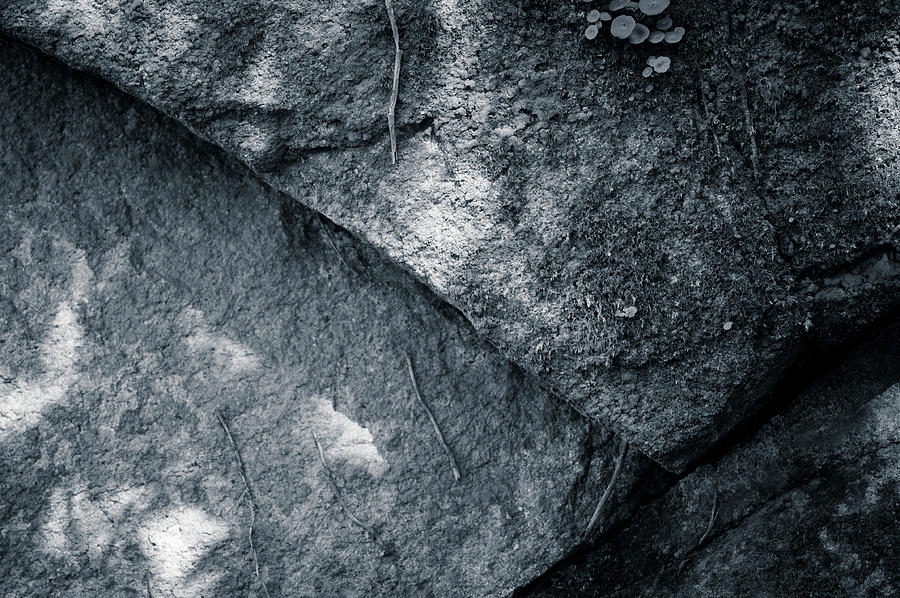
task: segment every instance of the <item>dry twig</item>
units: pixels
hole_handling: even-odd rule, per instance
[[[413,389],[417,399],[426,412],[431,422],[440,444],[447,455],[454,477],[458,481],[461,477],[458,467],[451,451],[447,444],[436,420],[427,404],[425,403],[420,394],[409,354],[405,353],[408,370]]]
[[[267,586],[260,573],[258,554],[253,541],[253,533],[255,522],[257,509],[254,497],[248,479],[245,466],[239,451],[226,422],[220,414],[216,412],[216,416],[226,434],[239,467],[239,473],[244,486],[244,493],[247,493],[250,513],[250,520],[248,536],[249,544],[254,561],[254,566],[256,578],[260,582],[267,597],[270,595]]]
[[[620,451],[616,461],[614,471],[609,483],[593,513],[586,530],[589,535],[596,525],[603,508],[608,499],[611,494],[617,480],[627,449],[627,444],[622,440]]]
[[[329,232],[328,227],[321,214],[318,214],[319,223],[322,230],[327,241],[340,260],[353,274],[358,276],[358,274],[354,268],[347,262],[338,248]]]
[[[717,501],[718,495],[716,490],[715,492],[709,519],[707,527],[704,533],[698,543],[698,546],[703,544],[711,532],[717,515]]]
[[[397,149],[395,119],[395,113],[398,96],[401,58],[402,53],[400,49],[399,34],[395,16],[391,0],[385,0],[385,4],[390,21],[395,47],[395,57],[393,73],[393,82],[392,93],[388,107],[388,113],[387,115],[391,145],[392,164],[396,164],[397,158]]]
[[[311,431],[312,436],[319,453],[320,459],[324,472],[341,508],[350,520],[368,533],[376,544],[380,544],[379,538],[372,527],[366,524],[353,514],[347,506],[330,470],[325,459],[322,447],[315,433]]]
[[[759,183],[760,178],[759,159],[758,147],[757,146],[755,129],[753,124],[748,102],[747,90],[745,81],[741,78],[741,98],[745,121],[745,126],[750,140],[751,158],[751,163],[754,175],[754,182]]]
[[[704,112],[705,121],[707,129],[710,131],[713,139],[716,156],[721,158],[721,147],[715,128],[715,124],[712,118],[707,101],[707,82],[701,73],[700,78],[700,86],[701,102]]]

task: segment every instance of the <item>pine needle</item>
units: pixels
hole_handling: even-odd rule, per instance
[[[717,515],[717,501],[718,495],[716,490],[715,492],[709,519],[708,524],[706,530],[698,543],[698,546],[703,544],[711,532]]]
[[[604,506],[611,494],[619,475],[624,458],[627,451],[627,444],[622,440],[620,451],[616,461],[614,470],[611,479],[593,513],[586,530],[587,535],[591,533],[596,525]]]

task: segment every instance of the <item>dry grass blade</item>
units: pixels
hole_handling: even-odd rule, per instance
[[[717,499],[718,495],[716,490],[713,501],[709,519],[708,524],[704,533],[698,543],[698,546],[703,544],[711,532],[717,515]]]
[[[321,230],[322,230],[326,239],[330,246],[344,266],[350,270],[354,275],[358,276],[358,274],[354,268],[348,263],[334,241],[328,229],[328,226],[321,214],[318,214],[318,218]]]
[[[594,511],[585,532],[589,535],[596,525],[605,504],[609,498],[615,485],[621,469],[627,449],[627,444],[622,440],[620,451],[616,461],[614,471],[609,483]]]
[[[452,453],[446,442],[437,422],[430,409],[421,396],[418,387],[413,368],[410,356],[407,352],[405,356],[408,368],[410,378],[416,397],[426,412],[431,422],[440,443],[448,458],[454,477],[458,481],[461,477],[460,472]]]
[[[342,495],[327,464],[322,447],[315,433],[311,432],[314,441],[318,451],[323,470],[341,508],[350,520],[368,533],[376,544],[380,544],[379,538],[372,527],[366,524],[353,514],[345,503]]]
[[[748,97],[745,80],[741,79],[741,98],[746,130],[750,141],[751,157],[751,163],[754,175],[754,182],[759,183],[760,177],[759,153],[756,139],[756,135],[748,102]]]
[[[394,64],[392,93],[388,108],[388,120],[391,148],[392,164],[396,164],[397,160],[397,148],[395,118],[396,105],[398,97],[401,57],[402,53],[400,49],[399,34],[395,16],[391,0],[385,0],[385,4],[390,21],[395,47],[395,59]]]
[[[263,589],[266,596],[269,597],[269,592],[267,586],[260,573],[258,554],[254,544],[253,535],[257,509],[254,496],[249,483],[248,478],[243,460],[225,419],[217,412],[216,417],[225,432],[236,460],[239,466],[239,473],[244,486],[244,493],[247,493],[250,513],[250,520],[248,536],[249,544],[253,558],[255,574]]]

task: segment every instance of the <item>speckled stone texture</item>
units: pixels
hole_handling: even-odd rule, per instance
[[[584,2],[460,0],[395,0],[403,52],[398,119],[400,164],[391,167],[385,114],[391,86],[393,43],[383,2],[288,0],[157,1],[6,0],[0,8],[0,30],[107,80],[174,116],[264,174],[268,181],[379,247],[465,314],[479,332],[582,412],[622,433],[633,445],[673,470],[680,470],[758,408],[784,369],[811,344],[852,333],[898,300],[899,141],[896,3],[789,4],[742,0],[722,6],[697,0],[673,1],[672,16],[689,31],[678,47],[666,47],[674,68],[648,85],[639,73],[657,46],[624,46],[604,35],[589,44],[584,38]]]
[[[750,434],[746,434],[725,452],[691,472],[657,500],[646,505],[625,526],[597,539],[595,550],[570,561],[517,598],[625,598],[670,596],[679,598],[758,597],[797,598],[811,596],[882,598],[900,596],[900,389],[900,313],[896,315],[851,351],[838,357],[826,356],[817,379]]]
[[[258,181],[246,168],[158,113],[109,86],[3,42],[0,52],[0,597],[247,597],[268,595],[305,597],[504,596],[546,569],[576,543],[610,475],[616,442],[608,432],[599,432],[476,335],[464,318],[372,249]],[[603,523],[621,521],[638,477],[656,466],[633,452]],[[403,352],[411,356],[424,400],[428,402],[462,471],[457,484],[425,413],[413,396]],[[379,535],[378,545],[342,511],[319,460],[311,433],[317,434],[346,506]],[[217,414],[227,423],[252,492],[245,490],[240,465]]]

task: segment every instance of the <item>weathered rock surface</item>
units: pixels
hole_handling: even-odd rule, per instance
[[[385,109],[391,86],[393,42],[382,2],[290,0],[147,1],[7,0],[0,9],[0,29],[82,69],[96,73],[175,117],[239,157],[277,186],[378,246],[465,313],[480,332],[585,413],[620,430],[634,445],[674,470],[682,467],[756,409],[784,367],[810,342],[854,330],[898,300],[899,142],[897,3],[850,2],[803,5],[737,1],[725,12],[715,3],[679,0],[672,15],[689,30],[681,47],[667,47],[675,66],[647,92],[640,71],[655,46],[624,48],[607,39],[584,42],[583,3],[396,0],[403,56],[398,122],[401,162],[390,166]]]
[[[390,262],[260,182],[241,165],[156,112],[110,87],[25,51],[0,43],[0,596],[89,596],[266,596],[302,596],[503,596],[547,568],[575,543],[610,475],[614,441],[600,433],[477,336],[462,317]],[[463,475],[457,484],[428,420],[412,393],[403,353],[411,354],[423,396],[430,404]],[[381,537],[378,545],[345,515],[325,477],[311,433],[316,432],[348,508]],[[652,463],[632,452],[617,503]],[[217,414],[223,417],[242,460],[253,497],[245,491],[238,462]],[[607,521],[621,520],[628,507],[619,506]]]
[[[900,316],[856,349],[838,367],[826,372],[752,436],[712,463],[702,465],[656,501],[635,514],[626,527],[598,539],[595,550],[569,562],[520,597],[673,597],[768,596],[786,598],[806,596],[860,597],[890,597],[900,595],[900,357]]]

